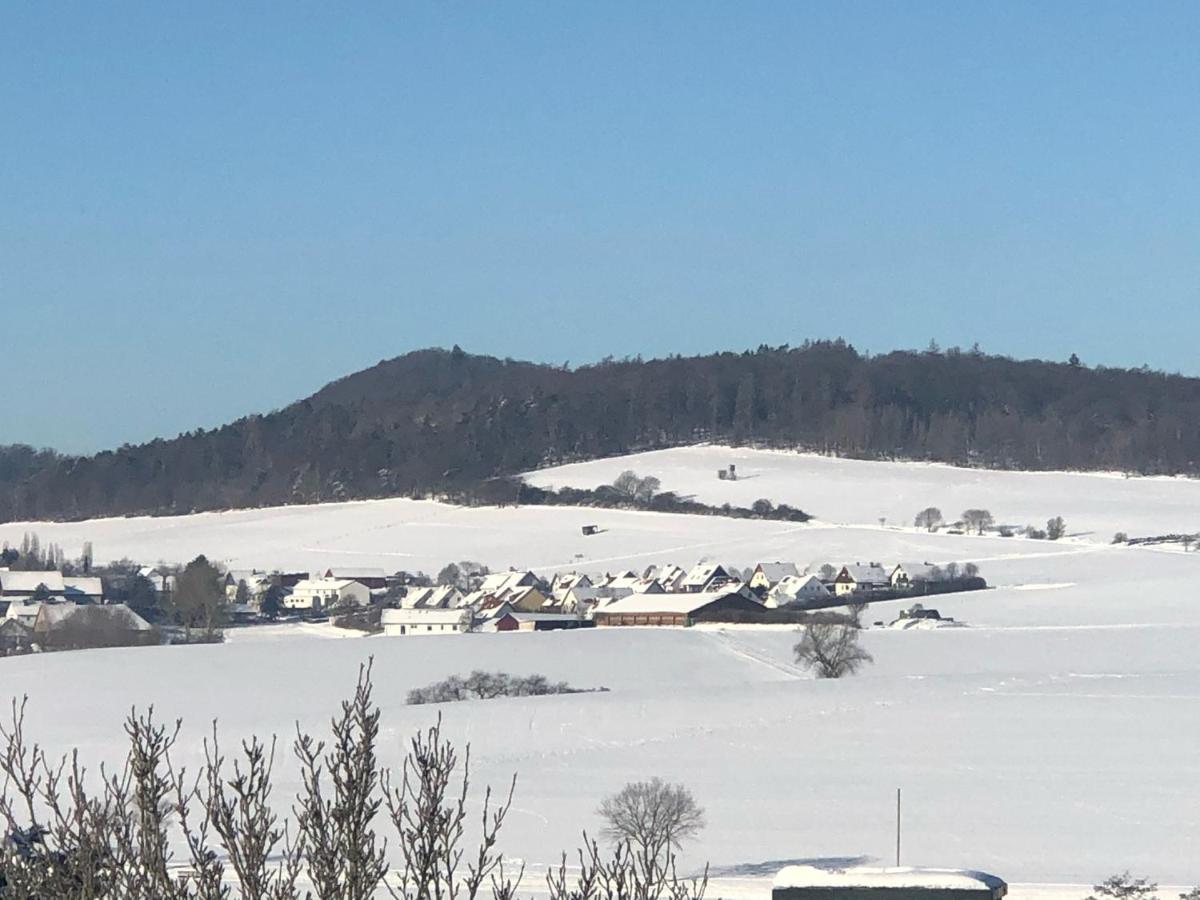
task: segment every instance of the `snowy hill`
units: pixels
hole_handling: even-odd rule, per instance
[[[967,508],[989,508],[998,523],[1044,526],[1049,517],[1063,516],[1070,534],[1107,544],[1118,530],[1133,536],[1200,531],[1200,480],[1184,478],[1131,478],[1117,474],[1002,471],[958,468],[941,464],[852,460],[800,453],[697,445],[557,467],[527,474],[527,481],[540,487],[591,487],[609,483],[626,468],[661,480],[663,490],[691,496],[707,504],[749,506],[760,497],[797,506],[826,522],[875,525],[883,517],[889,525],[911,526],[916,512],[935,505],[951,520]],[[735,481],[718,480],[715,470],[735,464],[739,478]]]
[[[184,716],[190,754],[215,716],[229,741],[252,732],[292,735],[295,723],[320,728],[350,686],[359,663],[373,654],[385,726],[383,756],[395,763],[411,730],[431,721],[438,709],[403,705],[407,689],[477,668],[540,674],[609,693],[456,704],[442,709],[452,736],[473,742],[478,784],[521,777],[505,848],[538,870],[595,820],[597,802],[626,781],[658,774],[688,784],[707,809],[709,826],[685,857],[690,865],[708,859],[721,871],[724,896],[765,897],[774,861],[862,856],[886,860],[893,842],[891,805],[897,785],[906,795],[906,863],[984,868],[1014,881],[1089,884],[1125,867],[1171,883],[1194,883],[1200,789],[1193,758],[1200,733],[1198,555],[1173,547],[1111,546],[1111,532],[1150,533],[1193,529],[1200,485],[1190,481],[960,470],[919,464],[867,463],[709,447],[667,451],[536,472],[535,483],[595,486],[629,467],[710,503],[748,503],[761,496],[797,504],[820,517],[807,525],[563,507],[461,509],[430,502],[393,500],[201,514],[187,517],[0,525],[0,539],[16,543],[28,529],[74,553],[84,540],[94,541],[98,559],[184,560],[202,552],[233,566],[315,568],[344,563],[435,571],[446,561],[469,558],[497,567],[604,570],[710,558],[746,566],[758,561],[975,561],[995,590],[937,598],[936,607],[971,627],[932,631],[868,630],[863,640],[877,662],[855,679],[816,682],[793,666],[788,629],[630,629],[561,633],[323,640],[321,627],[235,630],[226,645],[67,653],[0,660],[8,694],[30,694],[30,734],[58,750],[77,746],[91,763],[123,753],[121,719],[131,704],[154,705],[164,717]],[[1017,525],[1062,514],[1075,536],[1058,542],[928,533],[908,527],[917,508],[936,504],[949,514],[978,505]],[[890,621],[905,602],[872,604],[867,620]],[[1040,889],[1013,890],[1013,898],[1084,895]],[[279,797],[295,791],[295,771],[282,767]],[[733,461],[744,478],[719,482],[714,472]],[[599,524],[602,534],[584,538],[582,524]]]

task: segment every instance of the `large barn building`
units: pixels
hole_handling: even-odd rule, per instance
[[[734,613],[762,613],[762,604],[748,596],[745,588],[701,593],[661,594],[633,594],[596,609],[594,619],[597,626],[688,626],[705,621],[721,621],[723,614]]]

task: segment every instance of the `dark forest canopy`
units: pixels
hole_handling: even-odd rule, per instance
[[[868,358],[840,340],[697,357],[610,361],[571,369],[440,350],[416,351],[338,380],[306,399],[270,414],[247,417],[222,427],[75,459],[19,446],[0,450],[0,520],[78,518],[112,514],[161,513],[389,496],[427,496],[552,463],[711,440],[797,447],[861,458],[907,458],[1003,468],[1119,470],[1138,473],[1198,473],[1200,462],[1200,380],[1146,370],[1088,368],[1072,362],[1016,361],[972,351],[895,352]]]

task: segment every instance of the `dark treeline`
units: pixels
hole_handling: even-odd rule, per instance
[[[90,517],[105,514],[158,513],[386,496],[452,493],[485,480],[556,462],[708,440],[793,446],[863,458],[910,458],[1006,468],[1093,469],[1196,474],[1200,466],[1200,380],[1146,370],[1090,368],[1075,364],[1014,360],[971,352],[897,352],[867,358],[840,340],[689,358],[612,361],[571,369],[437,350],[410,353],[334,382],[307,399],[270,414],[247,417],[222,427],[76,459],[14,447],[0,454],[0,520]]]
[[[809,521],[813,517],[804,511],[783,503],[775,504],[765,499],[758,500],[750,507],[737,507],[727,503],[720,506],[706,504],[666,491],[643,497],[630,496],[608,485],[587,489],[565,486],[556,490],[537,487],[518,477],[491,478],[441,495],[442,499],[455,504],[470,506],[541,505],[606,508],[735,518],[803,522]]]

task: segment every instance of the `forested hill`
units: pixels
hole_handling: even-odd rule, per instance
[[[0,520],[88,517],[109,514],[169,512],[426,493],[469,486],[551,462],[708,440],[789,445],[860,457],[902,457],[1011,468],[1072,468],[1196,474],[1200,468],[1200,380],[1148,371],[1089,368],[1076,364],[1013,360],[970,352],[897,352],[868,358],[840,341],[689,358],[619,361],[568,369],[432,349],[411,353],[334,382],[311,397],[271,414],[247,417],[226,426],[77,459],[15,448],[0,451]]]

